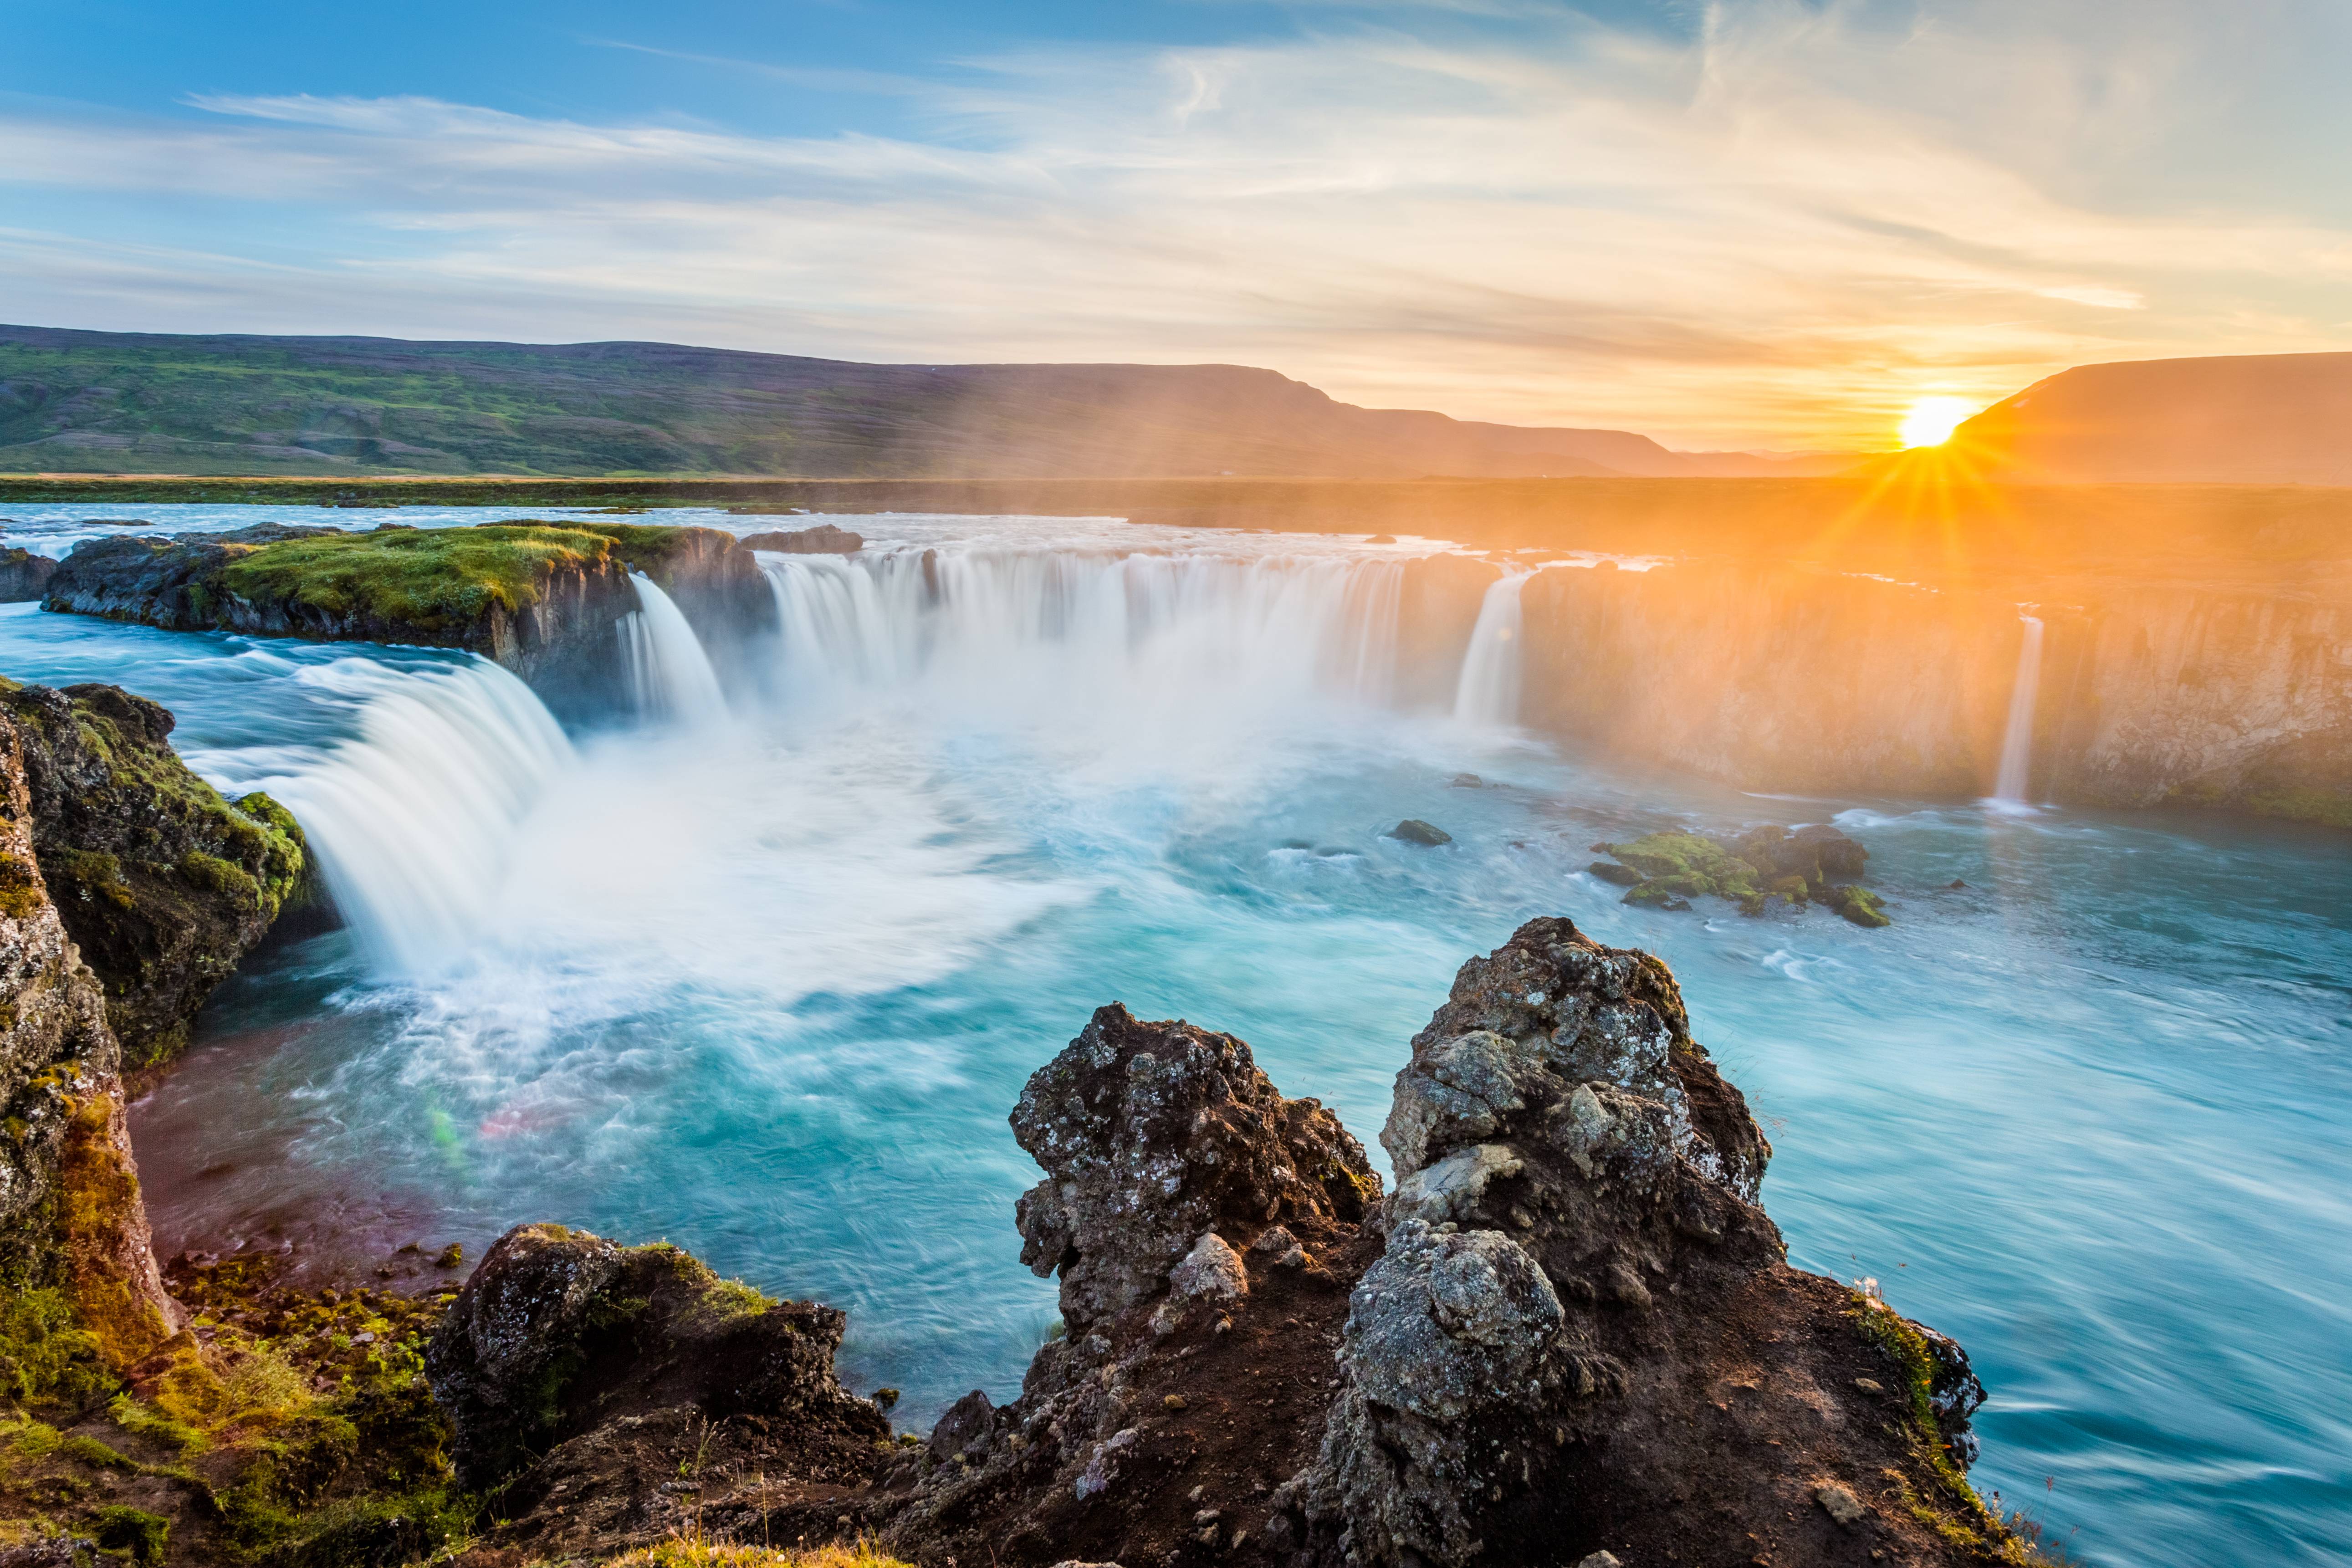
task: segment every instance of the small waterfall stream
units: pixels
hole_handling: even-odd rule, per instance
[[[1515,572],[1501,577],[1486,590],[1465,657],[1456,689],[1454,711],[1456,720],[1486,727],[1506,727],[1517,722],[1522,682],[1523,588],[1531,573]]]
[[[699,727],[726,719],[728,709],[716,670],[689,622],[670,597],[644,574],[630,574],[641,609],[622,618],[616,628],[624,647],[629,680],[637,711],[645,717],[669,719]]]
[[[2045,628],[2042,618],[2021,615],[2022,635],[1994,792],[1996,800],[2025,804],[2029,791],[2032,746]]]

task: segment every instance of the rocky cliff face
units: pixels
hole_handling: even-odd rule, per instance
[[[119,1369],[142,1357],[178,1326],[179,1313],[163,1289],[152,1255],[122,1113],[120,1048],[108,1026],[99,980],[81,960],[47,890],[37,850],[37,826],[21,725],[0,710],[0,1284],[10,1293],[55,1290],[69,1301],[105,1358]]]
[[[29,798],[28,824],[46,888],[74,942],[102,986],[109,1025],[130,1067],[150,1067],[177,1054],[203,1003],[265,935],[306,874],[306,851],[300,830],[286,809],[257,792],[232,804],[189,771],[168,744],[173,717],[162,707],[112,686],[83,685],[58,690],[0,681],[0,710],[13,720]]]
[[[1555,569],[1538,574],[1524,589],[1527,723],[1581,742],[1759,790],[1968,797],[1993,793],[2029,607],[2047,627],[2033,710],[2031,790],[2035,798],[2116,805],[2194,803],[2352,826],[2352,609],[2324,596],[2026,582],[2006,588],[1927,585],[1748,563],[1692,561],[1644,571]]]

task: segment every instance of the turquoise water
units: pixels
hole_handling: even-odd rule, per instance
[[[974,1384],[1005,1398],[1053,1319],[1053,1289],[1019,1268],[1010,1203],[1036,1175],[1004,1123],[1023,1080],[1107,1000],[1242,1034],[1282,1089],[1330,1102],[1374,1153],[1393,1074],[1459,963],[1536,913],[1568,913],[1601,940],[1652,948],[1675,966],[1702,1037],[1748,1095],[1778,1150],[1764,1194],[1800,1267],[1879,1280],[1891,1301],[1964,1342],[1991,1392],[1978,1477],[2084,1561],[2112,1564],[2325,1563],[2352,1557],[2352,860],[2340,836],[2220,820],[1755,796],[1574,757],[1442,714],[1395,712],[1361,659],[1332,675],[1370,578],[1332,578],[1329,553],[1101,578],[1102,537],[1053,602],[1129,616],[1018,626],[1024,573],[1075,524],[1002,529],[966,589],[979,631],[927,624],[900,668],[852,635],[799,658],[717,727],[614,725],[546,764],[434,953],[341,932],[268,954],[221,993],[184,1068],[134,1110],[133,1129],[165,1246],[330,1242],[367,1262],[405,1241],[482,1243],[518,1219],[555,1217],[633,1240],[666,1236],[761,1286],[849,1308],[848,1381],[902,1386],[916,1424]],[[174,708],[191,762],[229,786],[315,776],[389,690],[483,678],[447,656],[155,633],[0,608],[0,670],[23,680],[118,679]],[[1655,826],[1832,820],[1861,838],[1899,923],[1867,932],[1822,914],[1633,911],[1583,871],[1590,842]],[[864,613],[899,625],[887,564],[866,583],[797,578],[779,591],[872,593]],[[1428,851],[1381,837],[1402,816],[1438,822],[1456,842]],[[878,529],[941,546],[983,525],[908,519]]]

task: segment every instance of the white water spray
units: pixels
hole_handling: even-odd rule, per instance
[[[1521,691],[1523,659],[1523,588],[1530,573],[1513,573],[1499,579],[1486,590],[1465,657],[1453,707],[1455,719],[1488,728],[1508,726],[1517,722]]]
[[[2029,789],[2032,745],[2044,637],[2044,622],[2036,616],[2021,616],[2022,636],[1995,787],[1995,799],[2023,804]]]
[[[1402,565],[1387,561],[909,549],[846,558],[768,555],[761,561],[776,599],[782,639],[782,675],[788,700],[802,701],[924,683],[992,707],[1014,699],[1121,714],[1337,697],[1385,706],[1394,687]]]
[[[404,670],[352,658],[303,673],[364,698],[357,737],[334,745],[320,764],[260,784],[297,815],[331,894],[364,952],[378,968],[412,974],[436,968],[466,949],[493,921],[496,891],[520,820],[552,778],[572,762],[572,748],[545,708],[520,679],[487,661]]]
[[[726,702],[715,669],[689,622],[667,594],[643,574],[630,574],[641,608],[617,623],[632,691],[638,712],[645,717],[672,719],[697,727],[721,721],[728,715]]]

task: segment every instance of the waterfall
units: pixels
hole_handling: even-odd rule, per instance
[[[1523,587],[1530,573],[1513,573],[1499,579],[1487,589],[1466,650],[1457,686],[1453,713],[1457,720],[1485,726],[1508,726],[1517,722],[1522,674]]]
[[[1324,557],[1239,559],[1209,555],[942,549],[865,552],[856,557],[761,555],[782,623],[781,676],[788,701],[821,700],[860,690],[929,685],[991,705],[1016,699],[1149,710],[1175,706],[1338,697],[1384,706],[1393,693],[1402,568],[1396,562]]]
[[[1996,800],[2024,803],[2029,789],[2032,744],[2044,636],[2044,621],[2032,616],[2021,616],[2022,634],[1994,793]]]
[[[299,818],[329,889],[365,952],[379,967],[409,973],[432,969],[457,953],[490,923],[499,874],[511,847],[517,825],[551,780],[572,762],[572,749],[549,712],[520,679],[488,661],[403,668],[352,658],[304,673],[362,699],[358,736],[330,747],[320,763],[259,784]]]
[[[698,727],[726,718],[727,706],[715,669],[689,622],[667,594],[643,574],[630,574],[641,609],[618,622],[632,692],[639,714],[648,717],[674,719]]]

